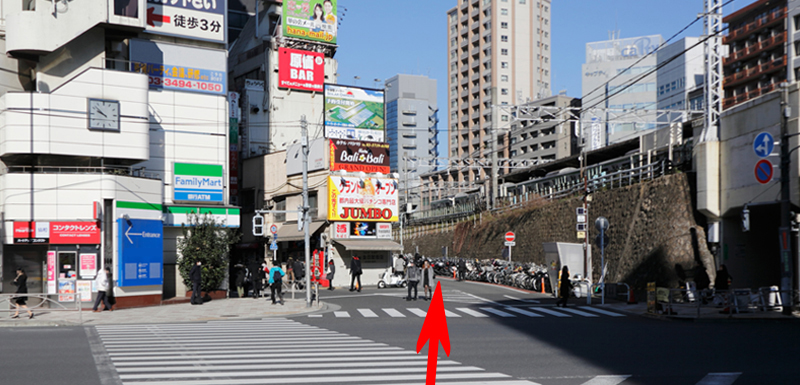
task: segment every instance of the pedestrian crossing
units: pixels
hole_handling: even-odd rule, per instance
[[[424,384],[427,367],[427,354],[407,350],[286,319],[265,319],[248,321],[221,321],[191,324],[133,325],[101,325],[95,326],[101,341],[123,385],[224,385],[257,384]],[[437,372],[437,384],[498,385],[536,385],[536,383],[517,379],[505,374],[493,372],[440,357]],[[378,316],[378,311],[358,312],[363,317]],[[394,309],[382,309],[386,315],[401,314]]]
[[[471,317],[480,318],[496,317],[501,318],[543,318],[547,317],[564,318],[582,318],[625,317],[627,315],[594,307],[585,306],[574,308],[555,308],[541,306],[521,307],[502,306],[498,307],[487,307],[483,306],[478,308],[457,307],[452,310],[445,309],[446,317],[451,318]],[[341,310],[326,314],[312,314],[307,317],[314,318],[332,317],[337,318],[349,318],[353,317],[374,318],[386,317],[393,318],[411,318],[418,317],[423,319],[426,315],[426,311],[419,308],[407,308],[403,309],[389,308],[374,309],[358,308],[353,313]]]

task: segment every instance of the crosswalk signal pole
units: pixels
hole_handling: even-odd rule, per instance
[[[310,250],[309,215],[308,173],[308,161],[309,147],[307,126],[306,115],[301,116],[301,142],[303,158],[302,179],[303,183],[302,198],[303,196],[302,219],[302,224],[304,229],[305,269],[306,307],[311,307],[312,303],[311,298]]]

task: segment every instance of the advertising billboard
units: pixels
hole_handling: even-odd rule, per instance
[[[325,65],[324,54],[320,53],[286,48],[279,48],[279,88],[286,88],[309,91],[324,92],[324,87]]]
[[[100,229],[95,222],[14,222],[14,244],[100,244]]]
[[[329,138],[344,139],[352,139],[365,141],[384,142],[385,115],[384,104],[384,92],[380,90],[325,84],[325,95],[324,100],[325,118],[324,122],[325,128],[325,136]]]
[[[162,266],[163,262],[163,223],[159,220],[132,219],[128,220],[121,218],[117,220],[118,226],[118,246],[119,256],[118,271],[116,276],[120,287],[159,285],[163,284]]]
[[[184,0],[180,1],[174,0],[147,0],[146,28],[147,32],[222,43],[226,42],[226,1],[220,0]]]
[[[338,23],[337,12],[337,0],[283,0],[282,17],[282,32],[284,37],[296,38],[333,44],[336,44]]]
[[[388,143],[364,142],[352,140],[336,139],[330,139],[330,171],[344,170],[350,172],[381,173],[386,174],[390,173],[390,152]]]
[[[397,180],[389,178],[382,178],[333,176],[329,176],[328,185],[328,220],[335,221],[382,222],[398,222],[398,197]]]
[[[132,39],[130,43],[131,71],[148,75],[150,89],[174,90],[219,95],[227,95],[226,90],[227,77],[226,72],[226,52],[222,50],[217,50],[193,47],[136,39]]]
[[[223,183],[223,170],[221,165],[187,164],[189,163],[174,163],[173,184],[173,200],[178,201],[216,203],[223,203],[224,184]]]

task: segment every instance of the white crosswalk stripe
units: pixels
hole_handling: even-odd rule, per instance
[[[504,297],[513,300],[528,303],[535,303],[537,304],[541,302],[537,300],[527,299],[522,299],[508,295],[504,295]]]
[[[260,321],[158,325],[95,326],[101,341],[123,385],[224,385],[265,384],[350,384],[356,385],[377,384],[424,384],[427,367],[427,355],[340,333],[286,319],[265,319]],[[537,385],[530,381],[519,380],[505,374],[487,371],[481,368],[467,365],[442,357],[438,362],[437,385]],[[242,329],[262,337],[252,338],[257,344],[243,345]],[[296,339],[304,333],[312,333],[314,338],[302,341]],[[369,309],[358,309],[361,316],[378,313]]]
[[[586,306],[575,308],[556,308],[542,306],[526,307],[503,306],[505,307],[480,307],[476,308],[460,307],[454,308],[457,312],[445,309],[446,316],[452,318],[458,318],[465,315],[476,318],[486,318],[490,317],[513,318],[520,316],[535,318],[555,317],[562,318],[583,317],[587,318],[612,317],[626,317],[626,315],[602,309]],[[374,310],[370,309],[358,308],[356,313],[365,318],[378,318],[382,317],[403,318],[409,317],[408,313],[414,316],[422,318],[426,317],[426,311],[419,308],[383,308]],[[350,312],[344,311],[333,311],[333,317],[340,318],[351,318]],[[245,341],[250,341],[253,336],[251,332],[244,330],[239,338]],[[307,316],[315,318],[325,317],[325,314],[315,314]],[[290,328],[284,328],[287,336],[294,331]],[[316,337],[308,335],[298,336],[298,338],[306,337],[312,339]],[[317,331],[316,333],[324,334],[324,331]]]
[[[581,385],[616,385],[621,383],[631,376],[629,375],[603,375],[601,376],[597,376],[586,382]]]
[[[735,372],[733,373],[710,373],[701,380],[697,385],[730,385],[734,383],[738,377],[742,374],[739,372]]]

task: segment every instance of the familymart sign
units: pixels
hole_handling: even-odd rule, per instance
[[[174,163],[174,172],[173,180],[174,192],[173,201],[199,202],[216,203],[223,203],[223,195],[224,191],[223,178],[223,169],[221,165],[211,165],[180,163]]]

